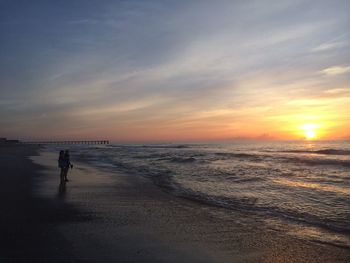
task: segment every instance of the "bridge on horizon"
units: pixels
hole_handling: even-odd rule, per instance
[[[29,141],[23,142],[21,143],[28,144],[32,144],[41,145],[45,144],[56,145],[76,145],[81,144],[88,145],[105,144],[109,144],[109,140],[65,140],[63,141]]]

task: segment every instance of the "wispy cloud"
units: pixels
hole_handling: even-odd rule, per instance
[[[332,67],[327,68],[323,70],[322,69],[322,73],[327,74],[325,75],[330,75],[330,76],[343,74],[348,73],[350,72],[350,66],[334,66]]]
[[[350,94],[350,87],[349,89],[341,88],[335,88],[337,89],[333,89],[325,90],[324,93],[334,95],[349,94]]]
[[[345,46],[345,43],[343,42],[328,42],[330,43],[325,43],[321,44],[318,46],[312,49],[313,52],[317,52],[326,51],[334,49],[341,48]]]

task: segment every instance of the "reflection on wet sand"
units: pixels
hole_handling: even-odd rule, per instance
[[[308,188],[316,190],[320,190],[330,192],[340,193],[341,194],[348,195],[350,194],[350,190],[348,189],[330,185],[323,185],[319,183],[307,182],[303,182],[294,180],[286,179],[274,179],[273,181],[276,183],[292,187],[301,188]]]
[[[66,183],[65,181],[61,181],[59,185],[58,192],[58,197],[61,198],[65,198],[66,192]]]

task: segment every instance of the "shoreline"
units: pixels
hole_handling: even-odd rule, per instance
[[[27,168],[35,182],[30,184],[31,196],[26,205],[38,207],[36,213],[48,217],[46,221],[32,215],[31,209],[22,211],[30,214],[33,222],[25,224],[23,228],[29,228],[33,225],[40,225],[37,232],[46,232],[47,236],[35,236],[33,241],[43,242],[46,246],[39,249],[55,250],[59,248],[57,253],[37,255],[35,248],[28,247],[30,258],[39,261],[59,262],[63,258],[68,262],[78,260],[94,262],[208,262],[345,262],[350,259],[350,250],[339,248],[300,239],[266,228],[263,222],[253,216],[235,211],[227,211],[226,209],[202,205],[196,202],[174,196],[163,191],[147,179],[140,176],[103,171],[82,162],[74,162],[75,166],[68,176],[70,180],[63,195],[59,190],[59,179],[55,153],[41,152],[41,155],[32,157],[36,164],[29,161]],[[15,239],[20,239],[26,232],[19,232]],[[11,247],[16,253],[21,252],[19,248]],[[46,215],[48,211],[52,213],[52,217]],[[2,250],[0,258],[4,258],[4,252]],[[54,244],[47,242],[54,238]],[[12,262],[19,259],[14,257]],[[23,155],[16,158],[22,159]],[[3,228],[6,223],[2,222]]]

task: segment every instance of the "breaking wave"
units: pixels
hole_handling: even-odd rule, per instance
[[[331,155],[350,155],[350,151],[349,150],[333,149],[324,149],[320,150],[295,150],[281,151],[279,152],[290,153],[299,153],[314,154]]]

